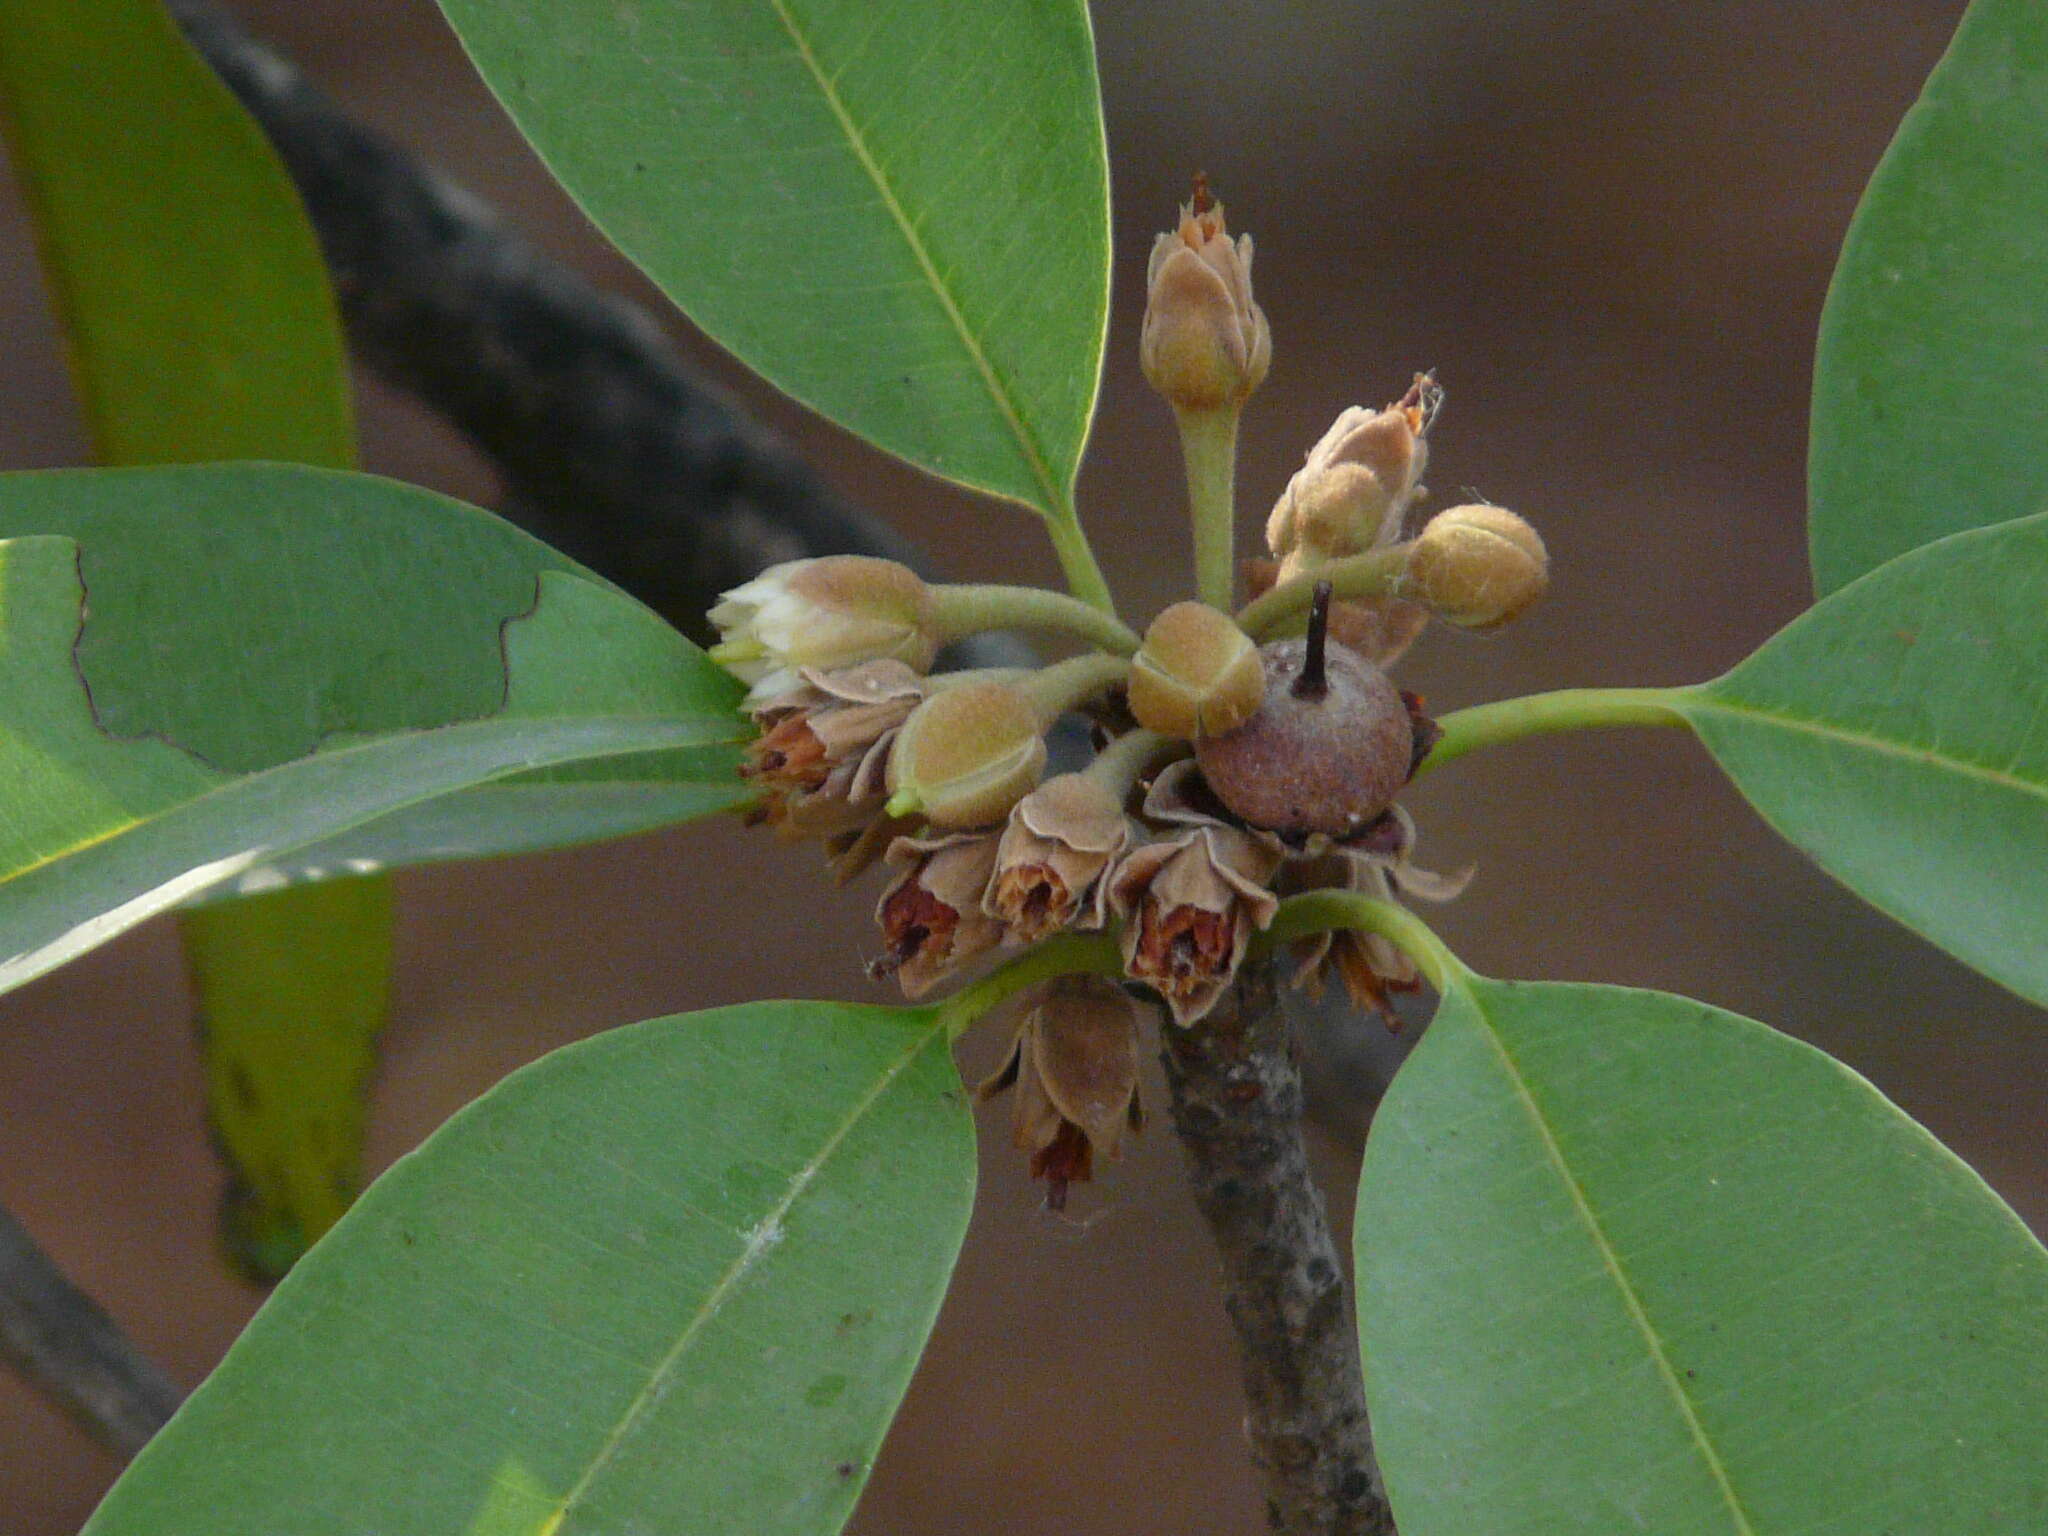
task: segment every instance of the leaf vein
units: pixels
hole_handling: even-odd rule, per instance
[[[1576,1177],[1572,1172],[1548,1122],[1515,1061],[1476,996],[1469,1001],[1484,1024],[1484,1034],[1498,1056],[1520,1103],[1537,1131],[1547,1157],[1568,1194],[1575,1211],[1592,1240],[1603,1265],[1621,1295],[1626,1312],[1646,1344],[1658,1375],[1669,1391],[1688,1432],[1728,1508],[1737,1536],[1758,1536],[1739,1498],[1726,1469],[1706,1432],[1694,1403],[1667,1355],[1661,1339]]]

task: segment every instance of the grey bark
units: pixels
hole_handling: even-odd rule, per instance
[[[1394,1529],[1371,1447],[1355,1328],[1342,1265],[1310,1170],[1303,1128],[1303,1089],[1290,1022],[1277,997],[1272,967],[1249,965],[1237,985],[1208,1017],[1189,1030],[1167,1029],[1162,1057],[1171,1095],[1171,1117],[1188,1163],[1196,1204],[1212,1230],[1222,1262],[1226,1309],[1236,1334],[1248,1412],[1245,1427],[1273,1530],[1293,1536],[1388,1536]]]
[[[170,1379],[137,1351],[105,1313],[67,1278],[10,1213],[0,1207],[0,1357],[115,1452],[131,1457],[174,1413],[181,1395]]]

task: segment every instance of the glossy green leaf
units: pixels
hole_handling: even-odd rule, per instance
[[[2048,510],[2048,241],[2048,10],[2034,0],[1976,0],[1879,166],[1855,216],[1823,311],[1813,397],[1809,475],[1811,548],[1817,588],[1825,594],[1898,554],[1947,534]]]
[[[287,1278],[216,1371],[127,1472],[87,1527],[90,1536],[359,1536],[370,1529],[416,1536],[577,1536],[645,1530],[797,1536],[837,1531],[851,1509],[937,1309],[967,1223],[976,1172],[971,1117],[934,1011],[763,1002],[643,1023],[569,1047],[518,1073],[458,1115],[383,1178]]]
[[[1867,900],[2013,990],[2048,1005],[2048,576],[2048,515],[1952,536],[1898,558],[1815,606],[1724,677],[1671,697],[1725,770],[1774,828]]]
[[[695,752],[745,736],[736,683],[649,611],[490,515],[392,481],[279,466],[39,473],[0,479],[0,865],[0,986],[16,984],[174,902],[266,872],[278,859],[449,793],[511,774],[593,759],[623,760],[650,790],[640,809],[656,821],[683,801],[701,811],[709,789],[738,800],[729,757]],[[532,847],[548,809],[528,796],[506,841]],[[585,813],[573,808],[563,834],[586,831]]]
[[[1451,985],[1438,1016],[1377,1113],[1365,1155],[1356,1232],[1362,1343],[1375,1436],[1402,1536],[1813,1536],[1880,1532],[2007,1536],[2048,1527],[2048,1255],[1974,1174],[1852,1072],[1818,1052],[1756,1023],[1686,999],[1608,987],[1498,983],[1465,976]]]
[[[1100,369],[1108,290],[1107,182],[1091,35],[1083,0],[1015,0],[999,5],[918,3],[914,0],[443,0],[443,7],[487,82],[588,215],[704,329],[779,386],[888,450],[949,477],[1067,517]]]
[[[187,43],[159,0],[19,0],[0,9],[0,125],[8,129],[12,162],[37,217],[41,252],[87,427],[102,462],[135,464],[264,458],[352,468],[354,432],[346,351],[322,255],[289,176],[256,124]],[[271,1281],[337,1217],[357,1187],[374,1042],[386,1019],[394,949],[390,877],[367,876],[269,894],[257,906],[217,905],[178,918],[200,1020],[213,1141],[229,1167],[221,1229],[227,1253],[249,1278]]]

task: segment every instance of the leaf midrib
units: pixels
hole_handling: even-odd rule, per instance
[[[767,0],[843,133],[856,160],[870,180],[911,253],[923,277],[970,358],[1045,497],[1041,510],[1051,517],[1064,513],[1067,497],[1030,430],[914,226],[892,184],[785,0]]]
[[[1741,1503],[1726,1467],[1706,1431],[1697,1408],[1669,1357],[1642,1301],[1576,1177],[1572,1173],[1554,1133],[1519,1068],[1477,994],[1467,988],[1463,990],[1519,1101],[1536,1131],[1553,1169],[1562,1183],[1607,1272],[1621,1296],[1628,1317],[1644,1341],[1658,1375],[1668,1391],[1694,1445],[1725,1502],[1737,1536],[1757,1536],[1757,1530]]]
[[[650,1372],[646,1383],[610,1430],[588,1466],[539,1528],[553,1536],[565,1531],[568,1516],[621,1451],[650,1412],[662,1400],[689,1349],[740,1283],[776,1245],[751,1236],[683,1327],[672,1346]],[[848,1111],[812,1157],[796,1170],[778,1201],[764,1213],[749,1231],[755,1235],[779,1230],[791,1210],[852,1131],[919,1056],[945,1035],[943,1016],[934,1012],[924,1027]]]
[[[1785,714],[1751,704],[1735,702],[1707,693],[1697,693],[1682,701],[1681,707],[1701,712],[1714,711],[1790,731],[1805,733],[1882,755],[1906,759],[2048,802],[2048,782],[2031,780],[2012,773],[1946,755],[1932,749],[1891,740],[1829,723]]]

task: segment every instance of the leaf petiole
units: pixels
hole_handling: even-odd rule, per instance
[[[1555,691],[1499,701],[1453,712],[1436,721],[1444,735],[1417,770],[1417,776],[1474,751],[1534,736],[1578,730],[1627,726],[1666,727],[1688,724],[1678,701],[1689,690],[1682,688],[1586,688]]]
[[[1355,892],[1319,889],[1282,900],[1269,927],[1253,941],[1252,953],[1264,955],[1293,940],[1339,928],[1375,933],[1393,942],[1413,957],[1438,992],[1444,992],[1469,971],[1422,919],[1398,904]]]
[[[1069,934],[1048,940],[959,991],[936,1006],[936,1017],[953,1040],[987,1013],[1027,987],[1061,976],[1082,973],[1121,975],[1124,967],[1115,937],[1107,934]]]

